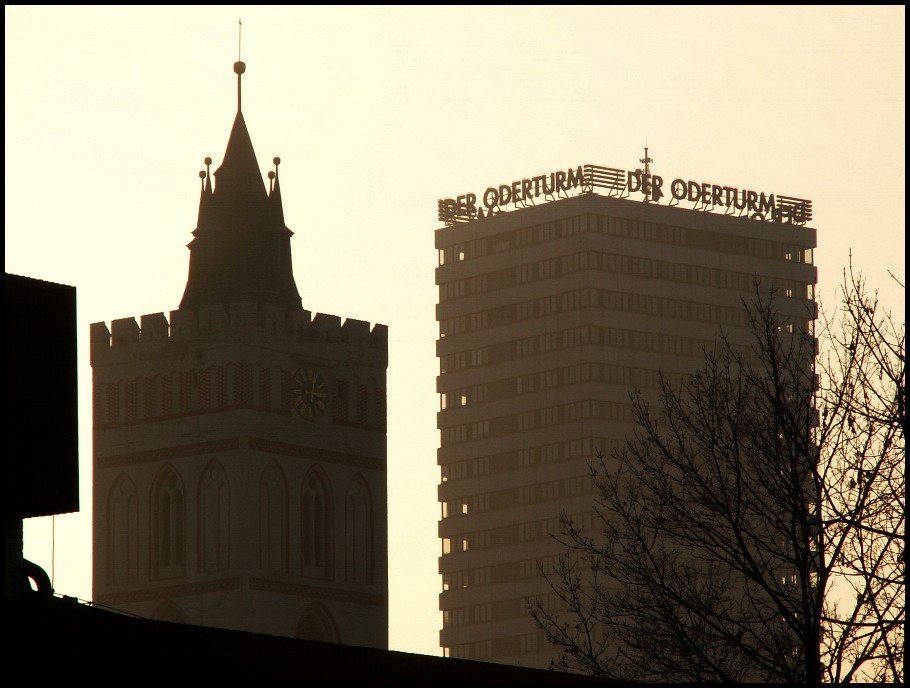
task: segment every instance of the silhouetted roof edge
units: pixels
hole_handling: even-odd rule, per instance
[[[97,678],[104,676],[136,677],[140,682],[146,679],[204,677],[209,680],[248,678],[263,681],[312,680],[371,683],[382,682],[437,682],[462,681],[507,683],[601,682],[587,676],[476,661],[344,645],[144,619],[81,604],[71,598],[54,598],[45,601],[5,602],[6,654],[13,675],[30,677]]]

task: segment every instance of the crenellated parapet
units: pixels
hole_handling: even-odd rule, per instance
[[[388,326],[349,318],[343,321],[339,316],[294,309],[285,309],[252,301],[239,301],[226,305],[216,305],[170,311],[170,321],[163,312],[139,316],[139,321],[134,317],[113,320],[110,324],[99,322],[90,325],[90,348],[92,364],[119,351],[129,360],[184,344],[192,346],[215,342],[269,342],[303,341],[345,344],[349,348],[371,350],[381,355],[382,360],[387,360],[388,342]]]

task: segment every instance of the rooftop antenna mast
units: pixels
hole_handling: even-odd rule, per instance
[[[649,176],[650,172],[649,162],[653,162],[653,159],[648,156],[648,148],[647,145],[644,149],[645,153],[645,157],[640,159],[640,162],[644,164],[644,174]]]
[[[644,150],[645,154],[644,158],[640,158],[640,162],[644,164],[642,183],[642,189],[644,190],[645,196],[644,200],[646,203],[652,200],[650,192],[645,189],[650,188],[650,164],[653,160],[648,154],[648,147],[646,146]]]

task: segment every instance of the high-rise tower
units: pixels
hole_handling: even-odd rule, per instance
[[[221,166],[212,175],[209,158],[202,173],[198,222],[189,246],[191,262],[185,291],[178,310],[115,320],[91,325],[94,463],[93,596],[96,603],[144,616],[233,629],[383,648],[388,646],[386,411],[387,326],[304,310],[293,275],[289,228],[285,225],[276,157],[267,192],[240,105],[240,81],[246,65],[237,61],[238,109]]]
[[[555,652],[529,615],[527,601],[536,598],[555,609],[560,605],[542,575],[566,549],[550,538],[559,531],[562,510],[581,528],[593,525],[594,488],[587,461],[622,445],[635,426],[629,394],[633,388],[654,396],[660,372],[674,381],[700,367],[722,328],[734,342],[749,343],[752,336],[743,300],[754,296],[755,281],[778,290],[780,311],[797,327],[812,327],[816,273],[811,259],[816,240],[808,201],[719,185],[664,179],[652,173],[646,149],[646,172],[587,165],[490,187],[485,192],[439,201],[441,228],[436,230],[440,374],[438,378],[441,482],[439,486],[443,625],[441,642],[445,655],[546,668]]]

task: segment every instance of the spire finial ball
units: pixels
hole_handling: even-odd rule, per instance
[[[207,165],[211,165],[212,163],[212,159],[211,157],[207,157],[204,159],[204,163]]]
[[[268,177],[270,180],[275,178],[275,176],[276,176],[274,171],[269,171],[268,173]]]
[[[244,73],[246,67],[245,63],[241,61],[234,62],[233,68],[234,72],[239,75]]]
[[[199,173],[199,178],[201,179],[205,179],[206,177],[206,173],[204,170],[200,170]]]
[[[279,165],[281,161],[279,156],[278,158],[277,155],[273,160],[273,162],[275,165]]]

